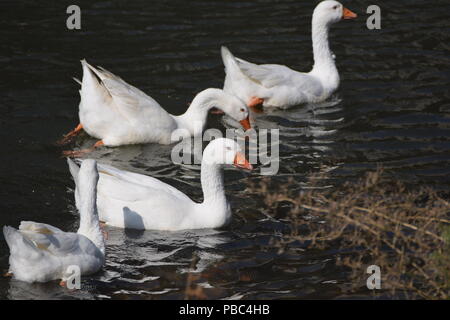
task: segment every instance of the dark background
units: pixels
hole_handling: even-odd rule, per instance
[[[280,63],[301,71],[309,71],[312,65],[310,21],[316,1],[104,1],[86,2],[56,1],[3,1],[0,5],[0,225],[18,225],[21,220],[34,220],[76,231],[77,215],[73,207],[72,183],[66,164],[54,142],[78,123],[78,86],[70,77],[81,77],[80,59],[85,58],[92,64],[103,66],[153,97],[172,113],[181,114],[196,93],[208,87],[222,87],[224,75],[219,46],[226,45],[237,56],[256,63]],[[341,77],[341,88],[327,103],[258,115],[256,122],[260,128],[281,128],[281,162],[279,174],[271,179],[276,185],[293,176],[297,188],[303,187],[309,172],[330,171],[332,184],[337,185],[382,165],[391,176],[412,185],[426,185],[447,190],[450,172],[449,22],[450,3],[446,1],[342,1],[344,5],[359,15],[357,20],[340,22],[332,28],[330,39]],[[258,182],[261,178],[257,172],[248,174],[230,168],[226,173],[227,192],[234,209],[234,223],[221,231],[202,231],[174,233],[124,231],[110,228],[106,270],[84,280],[84,290],[74,293],[58,288],[57,284],[31,285],[0,278],[0,298],[182,298],[192,257],[197,257],[193,267],[205,277],[206,292],[210,298],[340,298],[347,283],[346,273],[334,266],[333,260],[339,252],[314,252],[295,245],[286,254],[278,254],[269,241],[289,229],[284,221],[266,219],[259,197],[246,189],[250,181]],[[200,201],[202,197],[198,169],[173,165],[169,160],[170,146],[145,145],[98,150],[90,156],[129,170],[160,177]],[[371,4],[378,4],[382,10],[382,30],[367,30],[365,9]],[[82,29],[73,31],[66,29],[66,7],[78,3],[82,12]],[[6,270],[8,253],[6,242],[0,241],[0,270]],[[211,115],[209,126],[223,128],[220,117]],[[93,139],[81,137],[76,144],[93,144]]]

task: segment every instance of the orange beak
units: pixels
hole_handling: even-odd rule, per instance
[[[245,155],[239,152],[237,152],[235,156],[234,162],[234,166],[245,169],[252,170],[253,168],[253,166],[249,163],[245,157]]]
[[[342,19],[353,19],[357,18],[357,14],[348,9],[344,7],[343,10],[343,14]]]
[[[250,121],[248,116],[246,119],[240,121],[240,123],[244,129],[245,130],[251,129],[251,126]]]

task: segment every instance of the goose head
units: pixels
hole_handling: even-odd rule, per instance
[[[315,9],[313,15],[313,23],[320,23],[326,25],[334,24],[344,19],[353,19],[357,17],[355,13],[346,8],[340,3],[337,1],[330,0],[326,0],[318,4]]]
[[[208,88],[197,94],[193,101],[192,101],[190,109],[195,113],[199,110],[206,112],[212,108],[216,108],[220,110],[240,123],[245,130],[251,129],[249,118],[249,111],[246,104],[236,96],[227,93],[221,89],[213,88]]]
[[[245,130],[251,129],[249,118],[249,111],[247,106],[241,99],[236,96],[227,93],[222,90],[223,95],[222,99],[223,99],[222,105],[217,107],[234,119],[238,121]]]
[[[251,170],[254,168],[247,160],[238,143],[230,139],[226,138],[217,138],[208,144],[204,151],[202,163],[203,162],[210,165],[217,165],[221,166],[228,165],[233,165],[240,168]]]

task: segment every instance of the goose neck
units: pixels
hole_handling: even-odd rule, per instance
[[[319,20],[313,18],[312,25],[312,38],[314,61],[314,65],[313,70],[321,70],[325,69],[332,70],[336,69],[334,60],[333,55],[330,49],[328,36],[329,34],[329,25]]]
[[[201,181],[204,198],[204,203],[222,203],[226,202],[224,187],[223,174],[223,170],[220,165],[214,164],[206,163],[206,161],[202,161],[201,170]]]
[[[200,225],[210,228],[215,228],[220,227],[228,223],[231,217],[231,211],[224,192],[223,173],[223,168],[219,165],[204,164],[203,161],[201,169],[201,180],[204,197],[204,201],[200,205],[198,220]]]
[[[80,197],[81,203],[79,212],[80,214],[80,223],[78,231],[78,234],[82,234],[92,241],[100,250],[104,254],[105,252],[104,237],[101,229],[97,210],[96,199],[96,184],[92,185],[87,184],[79,186]]]
[[[206,125],[207,118],[209,110],[215,106],[220,104],[219,100],[220,96],[219,89],[207,89],[197,94],[184,114],[178,116],[178,123],[180,127],[190,130],[191,135],[196,135],[200,134],[198,128],[202,131]]]

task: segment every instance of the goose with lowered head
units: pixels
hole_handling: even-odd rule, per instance
[[[9,270],[8,274],[19,280],[27,282],[45,282],[60,279],[62,285],[75,272],[68,267],[78,266],[82,275],[94,274],[103,266],[105,259],[105,249],[103,233],[100,227],[96,203],[96,194],[98,175],[96,161],[88,159],[75,172],[75,180],[77,187],[76,200],[80,215],[80,224],[77,233],[63,231],[53,226],[42,223],[27,221],[22,221],[18,230],[12,227],[4,226],[3,231],[5,238],[10,250],[9,265]]]
[[[329,47],[328,35],[331,25],[345,19],[355,19],[357,15],[344,7],[340,2],[327,0],[320,3],[315,8],[312,19],[312,38],[314,61],[314,66],[309,73],[297,72],[284,65],[270,64],[257,65],[234,57],[226,47],[222,47],[221,52],[226,71],[226,76],[224,84],[224,91],[233,94],[245,101],[250,108],[256,108],[256,106],[286,108],[305,103],[316,103],[327,99],[338,88],[340,80],[338,71],[335,64],[335,58]]]
[[[185,194],[173,187],[155,178],[114,168],[108,165],[99,164],[99,177],[97,203],[100,219],[108,225],[123,228],[174,231],[188,229],[219,228],[227,224],[231,217],[231,208],[224,191],[223,170],[224,165],[233,165],[237,167],[251,170],[252,166],[246,159],[239,146],[234,140],[223,138],[218,138],[209,143],[204,151],[201,166],[201,182],[204,199],[201,203],[194,202]],[[71,172],[77,169],[70,167]]]
[[[246,131],[250,126],[248,108],[244,102],[235,96],[225,92],[221,89],[209,88],[197,94],[185,113],[177,116],[170,114],[159,105],[154,99],[135,87],[130,85],[117,76],[102,68],[97,69],[82,60],[83,74],[80,93],[81,98],[79,106],[79,114],[80,124],[60,140],[58,144],[65,144],[69,142],[82,130],[86,131],[90,136],[99,139],[91,149],[64,152],[64,156],[81,156],[99,146],[109,146],[113,147],[121,145],[151,143],[168,144],[173,143],[172,134],[176,129],[183,129],[185,137],[201,134],[206,125],[208,111],[215,107],[239,122]]]

